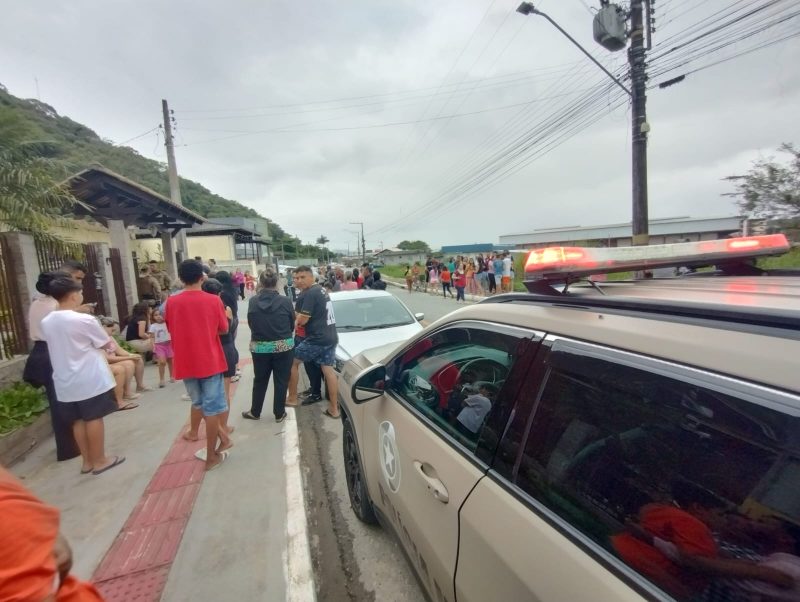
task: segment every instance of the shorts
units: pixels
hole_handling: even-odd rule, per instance
[[[170,341],[162,343],[154,343],[154,354],[157,359],[166,359],[173,358],[174,354]]]
[[[510,287],[511,283],[511,277],[509,276],[502,276],[501,282],[503,287]]]
[[[239,355],[234,343],[224,343],[222,347],[226,361],[227,369],[223,374],[224,377],[229,378],[233,377],[236,373],[236,370],[239,359]]]
[[[133,348],[136,353],[142,354],[153,351],[152,342],[148,339],[133,339],[126,342]]]
[[[336,345],[325,346],[307,342],[303,340],[296,345],[295,350],[295,358],[304,362],[311,362],[323,366],[335,366],[335,357]]]
[[[193,408],[201,410],[204,416],[215,416],[228,411],[228,407],[224,389],[223,376],[221,373],[203,378],[185,378],[184,382],[187,392],[191,398]]]
[[[71,424],[78,420],[89,421],[101,419],[107,415],[116,411],[118,407],[113,394],[113,388],[105,392],[90,398],[83,400],[71,402],[58,402],[59,413],[67,424]]]

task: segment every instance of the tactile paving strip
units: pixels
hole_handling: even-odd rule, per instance
[[[176,555],[204,476],[204,463],[194,458],[194,453],[205,445],[204,425],[201,425],[198,442],[189,442],[182,438],[185,427],[180,432],[125,524],[93,575],[93,581],[107,602],[158,602],[166,585],[170,569]],[[248,358],[240,361],[240,367],[249,364],[252,360]],[[231,397],[235,392],[238,383],[233,383]]]

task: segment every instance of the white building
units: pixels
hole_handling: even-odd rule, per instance
[[[615,224],[536,229],[521,233],[501,235],[498,242],[502,245],[510,245],[515,247],[532,248],[547,245],[600,245],[612,247],[632,245],[632,226],[630,222]],[[740,234],[744,227],[745,216],[733,216],[697,218],[677,217],[650,220],[649,224],[650,244],[661,244],[686,241],[712,240]],[[754,229],[751,222],[751,234]]]

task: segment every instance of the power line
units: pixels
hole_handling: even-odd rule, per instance
[[[469,190],[488,181],[495,183],[508,175],[501,174],[493,180],[488,180],[520,157],[535,151],[536,146],[556,135],[565,123],[572,123],[573,129],[576,123],[585,123],[578,120],[578,115],[584,115],[601,100],[609,90],[609,85],[599,88],[595,88],[593,93],[576,103],[559,112],[555,112],[540,120],[538,127],[533,128],[509,144],[486,161],[464,181],[452,186],[415,209],[403,218],[377,229],[373,234],[393,229],[411,215],[434,209],[439,212],[450,206]]]
[[[332,128],[298,129],[289,129],[303,124],[297,124],[290,126],[260,130],[210,130],[194,128],[182,128],[188,131],[221,132],[226,132],[238,134],[237,136],[233,136],[185,144],[181,146],[191,146],[197,144],[228,139],[236,137],[266,133],[308,133],[332,131],[344,131],[381,128],[415,124],[423,122],[454,118],[508,109],[523,106],[528,106],[532,103],[540,102],[575,93],[572,92],[568,94],[536,98],[518,103],[455,114],[432,117],[414,120],[361,125],[357,126],[347,126]]]
[[[162,126],[158,125],[138,135],[124,141],[116,144],[116,146],[123,146],[133,141],[141,138],[153,132]]]
[[[444,93],[414,96],[346,105],[335,107],[324,107],[312,108],[266,113],[260,113],[245,115],[231,115],[204,117],[191,117],[181,118],[185,121],[208,121],[231,120],[271,117],[310,113],[339,111],[374,106],[385,106],[390,103],[404,103],[398,106],[410,106]],[[540,81],[547,81],[558,75],[559,71],[555,71],[539,76],[525,76],[498,82],[475,86],[476,89],[485,89],[489,91],[536,83]],[[465,89],[453,93],[460,94],[469,93]]]

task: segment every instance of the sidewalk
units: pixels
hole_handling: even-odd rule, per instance
[[[253,373],[247,346],[250,334],[246,323],[241,323],[237,337],[243,375],[234,392],[229,423],[235,427],[233,451],[224,465],[207,474],[203,464],[192,456],[205,442],[187,443],[180,437],[188,421],[190,402],[180,400],[185,390],[180,382],[158,389],[157,366],[146,366],[145,384],[156,388],[138,399],[139,408],[114,413],[105,419],[107,455],[126,455],[126,462],[101,475],[80,475],[80,458],[57,463],[52,437],[11,469],[43,500],[61,509],[61,529],[73,548],[75,575],[95,581],[108,601],[250,600],[314,600],[295,415],[290,408],[287,420],[277,425],[271,415],[271,386],[261,421],[244,421],[240,412],[249,408]]]

